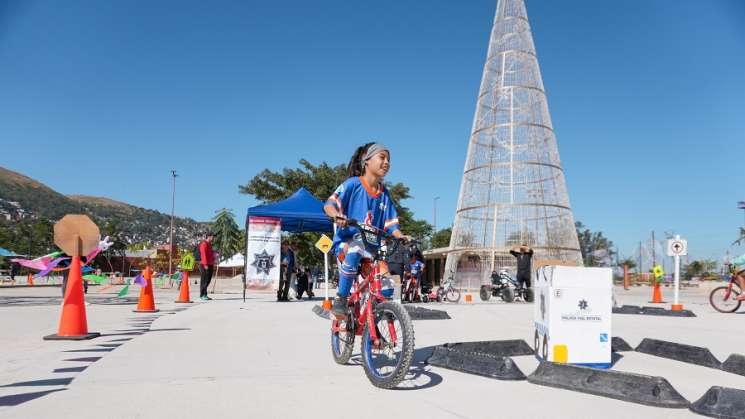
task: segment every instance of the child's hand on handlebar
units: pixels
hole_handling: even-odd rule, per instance
[[[334,218],[334,222],[340,227],[342,228],[347,227],[348,223],[348,220],[346,216],[342,215],[336,215]]]

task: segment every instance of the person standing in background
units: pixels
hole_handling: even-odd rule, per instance
[[[277,301],[289,301],[288,296],[292,277],[295,267],[295,257],[293,252],[287,241],[283,241],[281,247],[281,260],[280,279],[279,288],[277,294]]]
[[[214,240],[214,235],[212,232],[208,232],[205,237],[205,238],[199,245],[199,250],[200,258],[199,262],[200,278],[200,299],[204,301],[212,300],[208,295],[208,286],[211,281],[214,270],[214,253],[210,243]]]

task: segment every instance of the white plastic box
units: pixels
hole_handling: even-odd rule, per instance
[[[545,360],[608,369],[611,365],[611,337],[612,295],[612,270],[608,268],[594,268],[559,266],[546,266],[536,270],[535,287],[534,318],[535,329],[534,344],[537,358]]]

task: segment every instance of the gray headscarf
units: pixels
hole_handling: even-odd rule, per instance
[[[371,158],[375,155],[380,152],[387,152],[390,156],[390,152],[387,147],[380,143],[375,143],[370,145],[366,153],[363,157],[361,161],[361,169],[364,169],[365,162]]]

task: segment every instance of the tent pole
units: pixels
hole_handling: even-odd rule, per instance
[[[324,263],[325,271],[324,269],[325,285],[325,300],[326,302],[329,298],[329,284],[328,279],[329,281],[328,254],[324,252]]]

